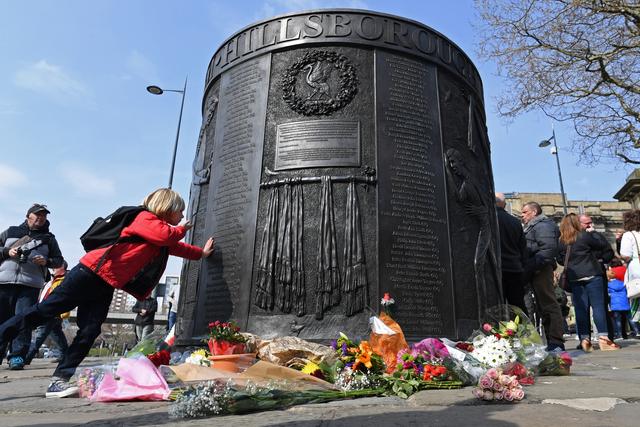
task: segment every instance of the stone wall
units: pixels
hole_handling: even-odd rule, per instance
[[[596,230],[601,232],[613,243],[615,240],[615,232],[622,229],[622,216],[624,212],[632,209],[632,205],[624,200],[623,202],[613,201],[568,200],[568,212],[572,213],[589,215],[592,219]],[[561,193],[533,193],[515,192],[513,193],[505,193],[507,204],[507,210],[517,217],[521,217],[521,210],[523,205],[532,201],[538,202],[541,206],[545,215],[552,218],[559,223],[563,216],[563,207]]]

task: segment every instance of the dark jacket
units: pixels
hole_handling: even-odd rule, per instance
[[[599,233],[582,231],[578,235],[575,243],[572,244],[568,260],[568,265],[565,266],[567,273],[567,279],[570,281],[575,281],[582,278],[602,275],[603,271],[599,259],[608,258],[613,255],[613,251],[607,240]],[[563,243],[559,241],[559,252],[556,260],[562,265],[564,265],[564,260],[567,250],[567,246]]]
[[[158,306],[155,298],[150,297],[142,301],[137,301],[135,305],[132,307],[132,311],[139,314],[135,317],[135,324],[140,326],[153,325],[155,316]],[[145,309],[146,313],[144,316],[140,314],[143,309]]]
[[[0,233],[0,284],[17,284],[37,288],[42,288],[47,280],[48,268],[56,268],[62,266],[63,258],[59,246],[53,234],[49,232],[49,224],[48,220],[42,228],[35,230],[29,229],[26,221],[18,226],[13,226]],[[14,246],[22,249],[24,255],[22,259],[9,257],[9,250]],[[46,266],[37,265],[32,260],[38,254],[48,260]]]
[[[506,212],[504,208],[496,207],[500,236],[500,244],[501,252],[502,270],[508,272],[523,272],[526,259],[527,249],[526,242],[521,223],[518,219]]]
[[[559,230],[557,225],[549,218],[542,214],[532,219],[523,229],[526,241],[528,254],[525,268],[526,274],[532,274],[538,271],[548,264],[555,268],[555,260],[558,253],[558,248]]]

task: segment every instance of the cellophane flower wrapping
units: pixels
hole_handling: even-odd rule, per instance
[[[534,372],[528,369],[520,362],[516,361],[503,366],[503,374],[513,376],[518,380],[521,385],[532,385],[535,383]]]
[[[144,401],[159,400],[168,400],[170,393],[169,388],[162,374],[147,357],[141,357],[137,358],[121,358],[118,363],[115,373],[106,372],[91,397],[91,401],[98,401],[102,402],[113,401],[146,400]]]
[[[141,355],[146,356],[150,355],[157,352],[157,351],[170,348],[168,344],[165,342],[165,338],[164,331],[159,331],[155,331],[146,338],[137,343],[136,345],[127,352],[127,357],[136,358],[140,357]]]
[[[545,359],[547,355],[545,339],[539,334],[534,325],[523,311],[519,308],[515,306],[505,304],[496,306],[488,309],[481,325],[481,329],[473,334],[471,338],[475,338],[480,335],[493,336],[497,339],[507,341],[518,362],[522,363],[529,371],[534,371],[540,362]]]
[[[484,374],[486,370],[478,360],[473,355],[471,351],[472,345],[458,346],[459,343],[454,342],[445,338],[440,339],[446,346],[450,356],[449,360],[452,365],[452,369],[456,372],[458,376],[465,386],[476,385],[480,377]]]
[[[381,321],[386,328],[378,326],[374,318],[371,322],[372,330],[370,337],[370,344],[374,352],[382,356],[387,367],[386,372],[391,373],[396,369],[396,356],[400,350],[409,348],[400,325],[386,312],[382,312],[377,318]]]
[[[549,353],[545,359],[538,365],[537,370],[538,375],[543,376],[563,376],[570,375],[570,368],[572,365],[572,359],[568,352],[562,352],[560,353]]]
[[[106,375],[114,376],[117,367],[117,363],[109,364],[89,367],[79,367],[74,375],[76,383],[79,389],[79,396],[85,398],[91,398],[99,386]]]

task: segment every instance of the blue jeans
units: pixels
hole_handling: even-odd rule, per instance
[[[176,322],[177,318],[177,313],[173,311],[170,311],[168,317],[168,328],[167,326],[168,331],[171,331],[171,329]]]
[[[604,284],[602,276],[596,276],[591,279],[584,281],[571,281],[572,299],[575,311],[577,328],[580,340],[586,339],[590,339],[589,332],[591,328],[589,308],[593,309],[593,318],[598,332],[598,336],[608,336],[607,319],[607,314],[605,308],[604,295],[603,288]]]
[[[107,316],[109,307],[113,296],[114,289],[84,265],[79,264],[66,274],[64,280],[47,299],[21,314],[15,316],[0,325],[0,346],[25,330],[30,330],[37,326],[45,323],[52,318],[77,307],[77,319],[78,331],[76,336],[54,372],[54,376],[67,380],[74,374],[77,367],[88,353],[94,341],[101,334],[101,326]]]
[[[39,349],[49,335],[60,350],[62,355],[68,350],[68,343],[62,328],[62,321],[60,318],[56,317],[44,324],[37,327],[35,331],[35,339],[32,343],[26,358],[30,362],[38,352]]]
[[[40,289],[18,284],[2,284],[0,287],[0,324],[15,315],[19,315],[26,312],[34,306],[37,302]],[[8,341],[0,345],[0,349],[5,348],[10,344],[9,352],[8,358],[19,356],[25,358],[30,346],[32,329],[30,328],[22,331],[14,337],[10,343]]]

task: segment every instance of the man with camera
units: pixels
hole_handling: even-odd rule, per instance
[[[37,303],[40,290],[48,279],[48,268],[56,268],[62,265],[63,259],[59,246],[53,234],[49,232],[49,222],[46,217],[50,212],[45,205],[35,204],[28,209],[25,222],[17,226],[12,226],[0,233],[0,324],[14,315],[21,313]],[[31,330],[25,330],[12,341],[8,358],[10,370],[19,370],[24,368],[26,355],[31,342]]]

